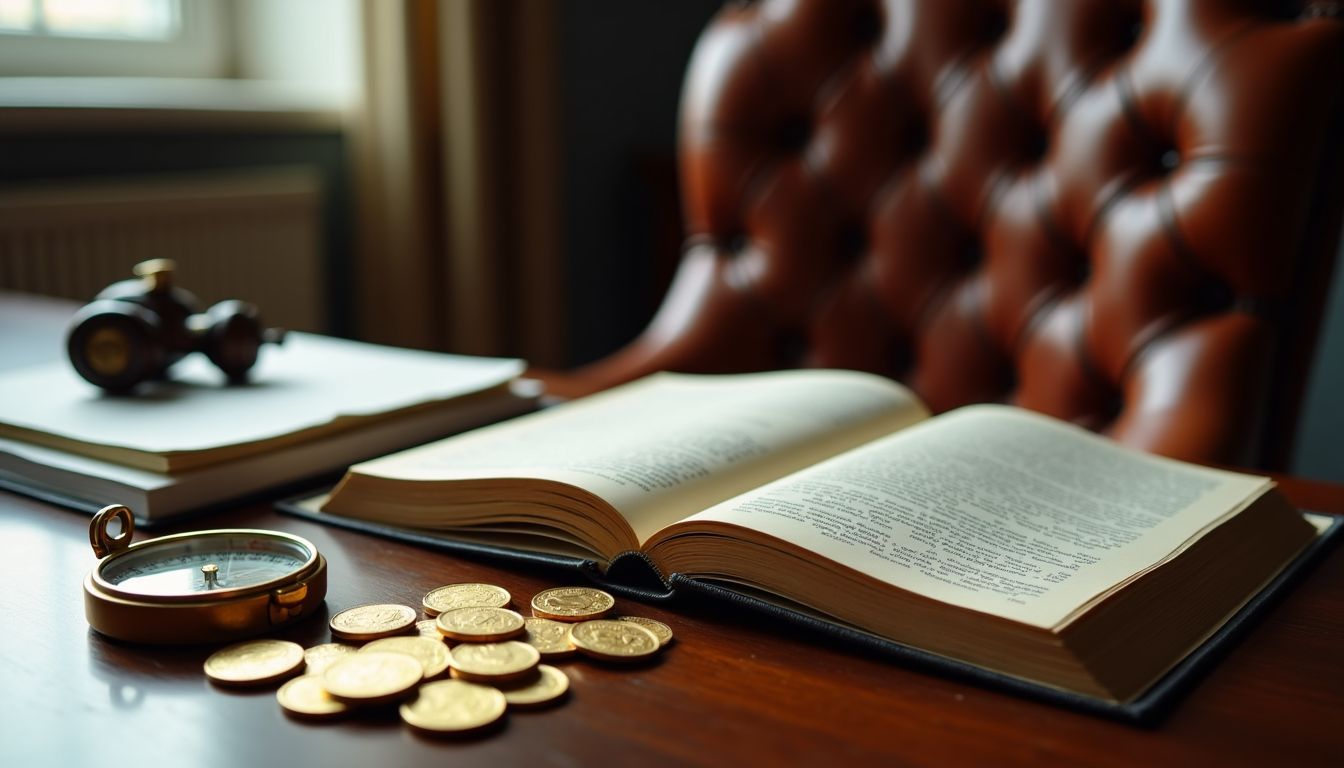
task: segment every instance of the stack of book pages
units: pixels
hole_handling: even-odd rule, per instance
[[[174,367],[171,380],[144,387],[129,396],[108,395],[80,378],[65,359],[49,359],[0,370],[0,486],[78,508],[96,509],[111,502],[128,505],[143,524],[207,508],[343,470],[349,464],[530,410],[536,398],[518,378],[524,367],[520,360],[467,357],[387,347],[304,333],[290,333],[282,346],[265,348],[248,384],[232,386],[201,355],[189,356]]]

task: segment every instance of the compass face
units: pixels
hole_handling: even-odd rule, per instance
[[[110,560],[98,573],[99,580],[119,593],[147,597],[208,597],[209,593],[246,589],[286,579],[304,568],[315,555],[298,542],[280,538],[264,538],[244,533],[220,532],[163,542],[146,542]]]

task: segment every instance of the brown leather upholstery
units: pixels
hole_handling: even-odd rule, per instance
[[[660,369],[725,372],[804,365],[866,369],[905,381],[937,412],[978,401],[1006,401],[1068,419],[1153,451],[1198,460],[1239,463],[1251,458],[1267,415],[1290,427],[1297,395],[1339,229],[1339,117],[1344,99],[1344,26],[1337,3],[1235,1],[987,0],[804,0],[729,4],[701,37],[684,89],[679,152],[688,238],[680,271],[656,319],[632,345],[554,385],[570,391],[603,387]]]

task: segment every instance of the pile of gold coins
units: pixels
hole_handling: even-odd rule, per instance
[[[629,662],[649,659],[672,640],[672,630],[660,621],[632,616],[609,617],[616,606],[610,593],[587,587],[562,587],[545,590],[532,597],[530,618],[508,608],[513,599],[507,590],[490,584],[468,583],[437,587],[423,597],[424,620],[409,606],[394,604],[363,605],[336,613],[329,622],[333,641],[305,649],[290,641],[267,639],[237,643],[213,654],[204,662],[205,674],[221,686],[261,686],[285,681],[276,696],[285,713],[301,719],[334,719],[355,710],[400,702],[400,718],[413,729],[431,735],[458,735],[484,730],[500,719],[508,708],[537,708],[558,702],[568,693],[569,681],[563,670],[540,662],[580,654],[605,661]]]

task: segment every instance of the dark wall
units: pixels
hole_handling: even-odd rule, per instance
[[[1292,473],[1312,478],[1344,483],[1344,441],[1340,437],[1344,432],[1344,236],[1342,236],[1334,274],[1312,369],[1299,418],[1293,459],[1289,469]]]
[[[562,112],[564,251],[568,264],[568,357],[571,364],[589,361],[619,347],[642,329],[656,308],[680,248],[680,223],[675,182],[676,119],[681,84],[693,45],[722,0],[678,0],[674,2],[633,2],[629,0],[585,0],[559,4],[559,100]]]

